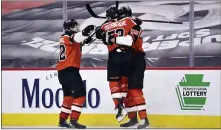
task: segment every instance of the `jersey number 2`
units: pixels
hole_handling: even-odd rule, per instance
[[[59,54],[59,60],[65,60],[66,58],[65,51],[66,53],[66,48],[64,44],[60,44],[60,54],[59,52],[60,56]]]

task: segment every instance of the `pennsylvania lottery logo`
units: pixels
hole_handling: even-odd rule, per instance
[[[207,97],[207,90],[210,85],[210,82],[207,82],[203,81],[203,74],[185,74],[185,78],[184,76],[182,80],[181,78],[181,82],[179,82],[176,88],[176,91],[179,102],[182,110],[202,110],[204,105],[205,105]]]

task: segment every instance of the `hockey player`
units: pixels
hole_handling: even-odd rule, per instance
[[[136,29],[136,24],[131,18],[127,17],[119,20],[118,10],[114,7],[110,7],[106,12],[106,16],[109,21],[109,22],[102,25],[100,29],[96,33],[96,37],[103,40],[104,44],[106,44],[108,48],[109,53],[107,69],[107,77],[108,79],[112,97],[115,105],[116,110],[117,108],[117,113],[116,117],[119,122],[123,120],[126,116],[126,112],[123,105],[123,97],[122,92],[127,92],[127,87],[121,88],[122,85],[120,83],[122,76],[126,77],[129,75],[130,69],[130,64],[133,54],[133,50],[131,46],[132,46],[134,34],[130,33],[132,29],[133,30]]]
[[[59,61],[57,65],[58,74],[58,78],[63,90],[64,95],[63,102],[61,107],[61,111],[59,117],[60,118],[59,123],[59,127],[74,128],[78,128],[82,129],[86,128],[86,126],[78,123],[79,115],[80,117],[82,107],[85,102],[86,95],[86,91],[81,77],[79,72],[81,57],[81,44],[82,42],[87,44],[88,43],[92,41],[92,37],[85,37],[87,36],[93,31],[95,27],[92,25],[90,25],[85,28],[81,31],[79,31],[79,25],[76,20],[71,19],[73,20],[68,20],[63,23],[63,27],[65,31],[65,32],[60,38],[60,46]],[[67,123],[67,120],[70,115],[70,123],[71,124]]]
[[[122,52],[123,46],[121,49],[117,44],[110,40],[114,37],[114,36],[118,34],[122,36],[126,35],[125,31],[125,25],[124,26],[124,27],[121,25],[125,24],[125,23],[125,21],[117,23],[118,14],[118,10],[114,7],[110,7],[106,12],[106,17],[108,22],[105,22],[96,32],[96,38],[98,39],[102,39],[103,43],[106,44],[109,52],[107,67],[107,80],[109,81],[109,85],[114,104],[115,104],[115,110],[117,111],[116,115],[116,119],[120,122],[121,121],[126,117],[127,113],[123,105],[123,99],[121,94],[122,90],[121,91],[121,86],[120,82],[122,73],[122,62],[127,62],[127,60],[122,59],[122,57],[120,53],[121,50]],[[127,49],[123,50],[126,51],[126,50]]]
[[[142,22],[140,19],[134,17],[133,19],[137,24],[130,30],[130,34],[133,38],[133,42],[132,47],[135,51],[132,59],[131,66],[132,64],[128,80],[128,92],[125,101],[125,106],[128,113],[129,122],[119,125],[122,127],[129,127],[137,124],[138,123],[137,114],[137,112],[140,118],[140,123],[137,128],[140,129],[145,128],[149,126],[149,122],[147,118],[146,108],[145,99],[143,96],[143,92],[142,91],[143,87],[143,83],[144,73],[146,66],[145,57],[145,53],[142,47],[143,39],[140,37],[141,33],[141,29],[140,24],[141,26]],[[130,8],[124,6],[119,9],[119,19],[123,19],[126,17],[132,17],[132,12]]]

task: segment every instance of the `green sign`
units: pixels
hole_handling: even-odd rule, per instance
[[[182,110],[202,110],[204,105],[205,105],[207,97],[207,90],[210,85],[210,82],[204,82],[203,79],[204,74],[185,74],[185,78],[184,76],[182,80],[181,78],[181,82],[179,82],[176,88],[176,91],[179,102]]]

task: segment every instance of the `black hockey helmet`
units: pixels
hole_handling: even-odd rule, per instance
[[[79,25],[77,21],[73,19],[69,20],[68,20],[63,23],[63,27],[65,31],[73,31],[78,32],[79,30]]]
[[[106,12],[106,17],[108,20],[118,18],[118,9],[115,7],[110,7]]]
[[[119,19],[121,19],[127,17],[131,17],[132,15],[132,11],[130,7],[128,6],[122,6],[118,11],[119,15]]]

